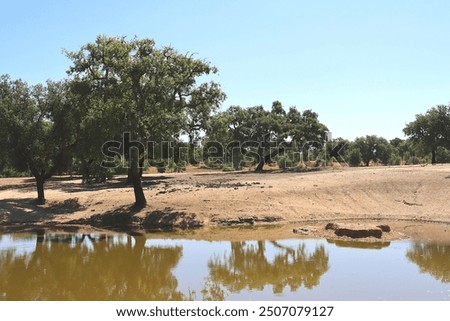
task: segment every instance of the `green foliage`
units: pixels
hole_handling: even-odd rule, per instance
[[[222,171],[227,172],[235,171],[235,167],[234,169],[233,166],[224,166],[222,169]]]
[[[350,166],[355,167],[360,166],[362,160],[362,156],[359,148],[353,148],[349,150],[348,155],[348,162]]]
[[[280,155],[277,159],[277,163],[279,168],[281,169],[285,169],[294,167],[297,164],[286,154],[282,155]]]
[[[321,158],[317,158],[314,162],[314,166],[317,167],[319,167],[324,166],[325,162],[325,160]]]
[[[414,149],[413,145],[410,140],[405,140],[398,138],[397,138],[390,140],[390,144],[393,148],[393,152],[403,158],[406,152],[407,153],[415,152]]]
[[[407,124],[403,131],[408,136],[409,136],[412,142],[426,153],[432,153],[432,163],[436,163],[436,152],[438,147],[450,148],[450,105],[447,106],[443,105],[439,105],[429,109],[425,114],[417,114],[415,120]]]
[[[341,162],[345,160],[345,156],[348,150],[351,146],[351,145],[350,141],[339,137],[327,143],[326,148],[327,152],[327,156],[335,159],[335,162]]]
[[[121,167],[111,168],[106,168],[101,166],[100,167],[98,163],[94,162],[89,163],[85,162],[79,162],[75,168],[77,172],[82,174],[82,184],[102,183],[108,180],[113,178],[114,175],[121,174],[123,175],[127,173],[127,170]]]
[[[169,159],[167,160],[166,161],[166,165],[167,169],[171,170],[169,171],[174,171],[174,170],[177,166],[177,165],[173,159]]]
[[[436,162],[441,163],[450,163],[450,149],[445,148],[440,146],[440,147],[437,148],[436,153]]]
[[[28,171],[19,171],[12,167],[6,166],[2,168],[1,167],[0,176],[1,177],[28,177],[32,174]]]
[[[104,157],[100,153],[102,144],[109,140],[121,141],[123,133],[130,133],[132,140],[142,144],[148,141],[172,141],[183,131],[195,138],[196,132],[206,126],[206,121],[211,111],[217,108],[225,97],[217,83],[211,82],[198,84],[197,79],[217,72],[216,68],[204,60],[196,59],[191,55],[180,54],[171,47],[157,48],[153,39],[137,39],[127,40],[122,37],[114,37],[98,36],[95,42],[86,44],[78,51],[65,53],[73,63],[68,72],[73,84],[71,88],[82,106],[81,129],[84,144],[79,144],[78,155],[87,162],[96,162]],[[134,148],[122,155],[129,163],[137,206],[144,206],[146,202],[140,181],[139,166],[143,161],[145,153],[138,154]]]
[[[12,80],[7,76],[0,76],[0,108],[1,112],[0,125],[3,141],[0,146],[7,152],[2,157],[3,164],[8,164],[18,172],[29,171],[36,179],[39,203],[45,203],[44,190],[44,182],[58,170],[63,170],[69,167],[72,159],[71,148],[75,141],[75,124],[72,120],[72,105],[71,96],[67,90],[67,84],[63,82],[59,83],[48,81],[46,85],[29,86],[21,80]]]
[[[425,156],[421,158],[421,163],[424,164],[431,164],[431,159],[429,155]]]
[[[374,135],[369,135],[355,139],[354,146],[359,149],[362,159],[367,167],[371,161],[377,162],[379,160],[384,164],[388,164],[391,155],[394,151],[394,149],[387,140],[381,137]]]
[[[399,155],[395,154],[391,154],[391,156],[390,156],[388,164],[391,165],[401,165],[402,159]]]
[[[292,168],[292,171],[297,172],[301,172],[305,170],[306,170],[306,166],[303,162],[299,162],[296,166]]]
[[[416,165],[421,163],[421,161],[419,157],[416,156],[412,156],[408,159],[407,164],[410,165]]]
[[[235,168],[240,165],[242,161],[246,162],[251,161],[258,163],[255,171],[260,171],[267,162],[279,152],[284,152],[287,146],[292,145],[302,146],[310,141],[323,140],[324,134],[327,128],[318,121],[318,115],[310,110],[307,110],[302,113],[298,111],[295,107],[291,107],[287,113],[279,101],[273,102],[271,111],[266,110],[261,106],[256,106],[247,108],[243,108],[239,106],[232,106],[227,110],[217,114],[211,119],[207,132],[208,141],[217,141],[228,147],[225,151],[226,161],[232,161]],[[270,150],[271,145],[282,146],[276,153],[274,149]],[[233,142],[236,144],[229,144]]]

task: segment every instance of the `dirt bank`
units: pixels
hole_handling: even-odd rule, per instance
[[[396,225],[394,237],[408,236],[450,241],[450,165],[407,166],[329,169],[310,173],[289,173],[271,172],[260,174],[249,172],[230,173],[218,172],[201,172],[150,174],[144,176],[143,184],[148,203],[147,207],[138,211],[132,211],[133,192],[122,177],[103,184],[84,186],[78,178],[57,177],[46,183],[46,206],[35,205],[36,192],[33,179],[26,178],[0,179],[0,222],[4,226],[31,224],[62,225],[87,225],[105,228],[116,226],[155,227],[186,227],[275,223],[287,226],[284,233],[292,233],[291,227],[308,225],[312,227],[310,235],[321,236],[331,232],[321,228],[328,222],[381,222]]]

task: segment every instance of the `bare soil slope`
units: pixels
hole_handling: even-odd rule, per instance
[[[409,234],[425,233],[426,223],[440,224],[441,237],[450,239],[447,232],[450,221],[450,165],[406,166],[330,169],[308,173],[289,173],[271,172],[260,174],[249,172],[203,172],[149,174],[144,176],[143,184],[148,203],[148,207],[134,212],[131,207],[134,199],[132,188],[126,185],[123,177],[103,184],[84,186],[78,178],[57,177],[46,183],[46,206],[37,206],[34,201],[36,194],[34,180],[30,178],[0,179],[0,221],[4,226],[18,223],[85,224],[104,226],[119,224],[131,224],[161,226],[203,226],[255,222],[275,222],[320,225],[327,222],[370,221],[405,222],[400,229],[404,232],[413,221],[415,227]],[[438,232],[431,230],[430,237]]]

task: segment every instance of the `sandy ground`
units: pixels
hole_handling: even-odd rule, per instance
[[[199,172],[148,174],[143,177],[143,185],[148,204],[146,208],[135,212],[130,208],[134,200],[133,189],[125,184],[124,178],[119,178],[103,184],[84,186],[79,178],[57,177],[46,183],[46,206],[35,205],[36,192],[33,178],[0,178],[0,221],[3,228],[26,226],[30,224],[77,225],[91,225],[103,228],[118,223],[146,226],[175,226],[190,227],[199,225],[207,227],[192,233],[200,237],[212,239],[229,238],[230,233],[217,226],[253,221],[258,225],[271,223],[271,228],[261,227],[245,231],[245,226],[236,226],[244,233],[251,233],[254,238],[276,238],[293,235],[292,229],[307,226],[305,236],[331,237],[332,231],[325,231],[324,226],[329,222],[359,224],[389,224],[393,231],[383,238],[396,239],[405,237],[450,242],[450,165],[372,167],[364,168],[336,168],[307,173],[294,173],[268,172],[260,175],[250,172]]]

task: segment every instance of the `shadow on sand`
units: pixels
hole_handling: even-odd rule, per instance
[[[71,198],[61,202],[49,202],[44,205],[38,205],[35,198],[25,198],[21,199],[15,198],[6,199],[0,200],[0,222],[5,223],[41,222],[54,219],[56,216],[68,214],[84,209],[79,203],[77,198]]]

